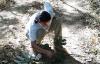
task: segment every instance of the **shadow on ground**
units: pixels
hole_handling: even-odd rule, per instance
[[[17,3],[13,0],[0,0],[0,11],[6,10],[11,7],[15,4]]]
[[[60,15],[56,16],[58,22],[59,20],[63,23],[61,24],[67,25],[71,25],[80,24],[84,26],[89,24],[90,23],[86,22],[86,16],[80,13],[76,14],[78,13],[74,13],[66,12],[69,14],[63,14],[63,11],[60,11],[60,13],[57,9],[56,11],[57,12],[55,13]]]
[[[23,50],[25,49],[24,46],[20,45],[19,47],[15,47],[15,45],[11,43],[8,44],[0,45],[0,64],[19,64],[19,63],[24,64],[21,62],[18,63],[19,62],[15,60],[17,57],[17,56],[21,56],[26,55],[28,57],[26,54],[27,53]],[[25,60],[29,61],[30,60],[25,58],[24,62]],[[20,57],[22,61],[23,58]],[[26,63],[28,64],[27,61]],[[23,55],[23,53],[24,53],[24,54]],[[19,61],[20,61],[20,60],[19,59]],[[16,63],[16,62],[17,62],[17,63]]]
[[[1,21],[0,19],[0,23],[2,23],[2,25],[8,25],[6,26],[13,25],[14,25],[19,23],[17,18],[5,18],[1,16],[0,15]]]
[[[9,44],[4,45],[0,45],[0,64],[25,64],[23,63],[28,64],[38,64],[34,62],[29,56],[28,51],[25,51],[25,46],[21,45],[17,47],[15,47],[15,45],[9,42]],[[58,53],[61,52],[65,54],[66,59],[64,61],[66,62],[60,63],[58,62],[60,61],[56,61],[59,63],[53,63],[56,64],[82,64],[82,63],[76,60],[65,51],[62,47],[62,45],[58,51]],[[89,64],[94,64],[90,62],[89,62]],[[50,63],[46,63],[47,64],[52,64]],[[100,64],[98,63],[93,63],[96,64]],[[62,58],[63,58],[63,57],[62,56]],[[40,62],[40,64],[41,64],[41,63]],[[43,63],[42,62],[42,64],[43,64]],[[44,64],[45,64],[45,63],[44,63]]]
[[[11,33],[13,35],[14,35],[13,31],[9,29],[10,24],[11,25],[15,25],[19,23],[17,18],[5,18],[1,16],[0,17],[0,39],[7,37],[10,35],[9,33]],[[12,28],[13,28],[13,27],[12,26]]]
[[[54,63],[50,63],[53,64],[83,64],[77,60],[70,55],[65,48],[64,49],[62,45],[66,45],[66,42],[65,41],[67,40],[63,39],[55,39],[54,46],[55,46],[56,54],[56,58],[54,59],[56,59]]]
[[[74,9],[75,12],[69,12],[62,10],[61,10],[57,8],[56,7],[55,11],[58,16],[57,17],[58,21],[61,20],[62,24],[66,25],[70,25],[79,24],[83,25],[83,27],[88,25],[92,25],[94,22],[98,23],[99,23],[99,20],[97,19],[93,16],[88,13],[86,13],[70,5],[66,3],[63,4],[67,4],[65,5],[69,6]],[[65,12],[68,14],[63,14]],[[98,22],[96,22],[96,21],[97,21]]]
[[[82,12],[83,11],[78,11],[78,13],[71,13],[67,12],[67,14],[63,14],[63,11],[58,9],[55,9],[56,17],[55,15],[54,21],[62,22],[62,25],[68,26],[66,25],[72,25],[70,26],[78,24],[81,25],[80,28],[82,28],[89,24],[90,23],[86,22],[87,17],[89,17],[87,14]],[[60,42],[59,40],[55,45],[57,53],[56,55],[59,56],[57,57],[58,61],[57,59],[57,63],[54,64],[83,64],[77,60],[70,55],[67,51],[67,50],[64,49],[62,45],[57,45],[59,41]],[[60,60],[58,58],[62,58],[64,61],[60,63]],[[76,28],[77,30],[78,28],[79,27]],[[62,57],[59,57],[60,55]],[[52,62],[51,64],[53,64]],[[62,26],[62,28],[63,28],[63,27]]]
[[[31,13],[35,13],[33,12],[34,10],[38,10],[42,9],[43,5],[44,4],[36,1],[31,2],[33,3],[28,3],[21,5],[15,6],[8,9],[6,10],[11,12],[14,11],[15,11],[22,14]],[[30,12],[29,10],[31,9],[32,11]]]
[[[86,21],[86,16],[89,16],[87,14],[79,11],[78,10],[79,14],[73,13],[69,13],[69,11],[67,16],[67,14],[63,14],[63,11],[61,11],[57,9],[55,10],[56,14],[56,18],[55,16],[56,20],[56,21],[61,22],[65,25],[73,25],[78,23],[84,26],[82,26],[83,28],[86,24],[87,25],[90,23],[84,21]],[[27,3],[29,4],[17,6],[9,9],[8,11],[12,11],[10,10],[14,11],[18,11],[16,12],[24,14],[28,13],[28,10],[32,8],[35,9],[41,9],[41,6],[44,5],[38,2],[34,2],[30,3]],[[12,51],[14,51],[11,47],[7,46],[9,47],[5,46],[4,45],[4,49],[1,49],[0,47],[0,51],[1,55],[0,53],[1,64],[3,62],[5,64],[5,62],[6,60],[6,63],[13,62],[14,57],[14,55],[17,53]],[[60,47],[56,49],[58,54],[60,51],[63,55],[64,53],[64,58],[65,56],[64,61],[63,63],[56,63],[59,64],[82,64],[82,63],[78,61],[69,54],[62,46],[62,45],[56,47]],[[7,18],[2,18],[4,17],[0,16],[1,20],[0,19],[0,24],[3,24],[2,25],[2,26],[0,25],[1,28],[2,27],[3,27],[5,25],[10,26],[8,25],[13,25],[18,24],[18,20],[15,18],[11,19]],[[6,30],[8,28],[3,28],[1,29],[2,33],[1,33],[2,35],[5,29]],[[5,36],[3,35],[1,36],[0,37],[1,37]],[[4,33],[5,35],[7,32]],[[20,51],[19,48],[17,51],[19,50]],[[18,52],[20,53],[22,52],[20,52]],[[11,63],[13,64],[15,63]],[[9,50],[10,49],[12,50]],[[10,52],[11,51],[13,52]],[[6,54],[7,53],[9,54]],[[10,55],[11,54],[13,55]]]

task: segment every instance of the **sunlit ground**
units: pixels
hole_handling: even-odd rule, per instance
[[[62,4],[62,2],[58,1],[59,2],[57,6],[63,11],[64,11],[62,16],[60,16],[60,20],[59,21],[67,22],[68,23],[63,23],[62,26],[62,35],[65,40],[66,38],[66,44],[67,45],[63,46],[68,52],[71,56],[83,63],[85,63],[89,61],[93,62],[97,62],[100,63],[100,55],[99,53],[100,49],[99,38],[98,36],[99,30],[95,29],[91,29],[90,27],[86,26],[83,25],[81,21],[85,21],[83,20],[79,21],[78,19],[80,18],[81,14],[76,10],[74,9],[76,8],[82,11],[87,12],[89,11],[85,10],[79,6],[77,5],[81,2],[75,0],[75,1],[68,0],[67,3],[67,4]],[[26,46],[26,50],[30,50],[29,51],[28,53],[32,53],[32,50],[30,46],[30,42],[27,39],[24,32],[25,27],[24,27],[27,22],[28,22],[29,18],[30,17],[32,13],[36,12],[38,10],[35,7],[27,9],[25,7],[27,7],[26,3],[30,3],[34,0],[15,0],[17,4],[16,3],[16,7],[7,11],[8,10],[5,10],[1,12],[0,13],[0,31],[1,29],[0,36],[0,41],[2,45],[4,44],[8,44],[9,42],[14,44],[16,46],[14,46],[15,48],[21,45],[22,44],[24,44]],[[45,37],[44,42],[50,43],[53,42],[51,38],[55,36],[51,33]],[[27,13],[28,12],[23,13],[23,11],[24,11],[26,10],[29,12]],[[22,6],[20,5],[25,5],[24,7]],[[97,52],[97,55],[94,54]],[[70,5],[67,5],[68,3]],[[53,5],[55,6],[54,3]],[[59,13],[61,13],[60,11]]]

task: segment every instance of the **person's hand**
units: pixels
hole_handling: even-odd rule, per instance
[[[46,56],[47,54],[47,57],[51,59],[53,56],[53,52],[51,51],[47,51]]]

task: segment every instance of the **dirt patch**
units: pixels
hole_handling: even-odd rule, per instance
[[[68,55],[64,62],[66,64],[72,64],[76,62],[76,64],[84,63],[87,64],[99,64],[100,62],[100,48],[99,50],[100,44],[100,38],[99,33],[100,35],[99,27],[100,23],[96,22],[93,27],[93,24],[90,23],[93,21],[95,21],[95,19],[87,14],[87,13],[82,12],[71,6],[64,4],[60,1],[60,2],[51,1],[51,2],[54,7],[56,15],[56,21],[61,21],[62,23],[62,35],[65,40],[66,38],[66,45],[63,45],[64,49],[66,50]],[[43,4],[42,3],[38,1],[28,0],[15,0],[16,4],[12,7],[5,9],[3,9],[0,13],[0,48],[0,62],[6,64],[6,63],[15,64],[15,62],[20,62],[24,63],[29,64],[28,62],[31,62],[30,55],[28,54],[33,51],[31,49],[29,39],[28,41],[24,33],[25,25],[28,21],[30,16],[34,13],[43,8]],[[53,33],[51,33],[45,37],[43,42],[45,42],[51,44],[53,37],[54,37]],[[7,0],[3,0],[1,1],[5,1]],[[15,60],[18,59],[19,61]],[[68,2],[72,3],[69,1],[68,1]],[[28,53],[26,52],[30,52]],[[73,2],[74,4],[74,1]],[[23,61],[24,60],[26,61]]]

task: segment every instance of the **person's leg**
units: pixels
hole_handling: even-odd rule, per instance
[[[54,31],[55,37],[56,38],[58,38],[62,36],[62,28],[61,24],[62,24],[60,20],[56,18],[55,17],[52,21],[49,31],[51,32]]]
[[[60,39],[62,39],[62,32],[61,21],[58,20],[60,19],[54,18],[51,24],[49,31],[50,32],[54,31],[54,35],[55,34],[53,46],[56,53],[56,49],[59,43],[58,41],[58,43],[56,42]]]

